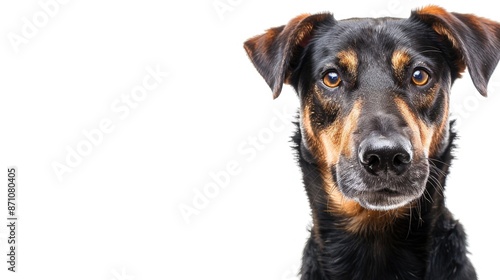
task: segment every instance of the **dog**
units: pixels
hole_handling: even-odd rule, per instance
[[[477,279],[475,270],[467,256],[466,235],[462,226],[446,208],[443,194],[456,136],[449,113],[450,90],[453,83],[467,69],[478,92],[486,97],[488,82],[500,58],[500,23],[473,15],[449,12],[438,6],[431,5],[412,11],[409,18],[356,18],[337,21],[330,13],[297,16],[286,25],[273,28],[246,41],[244,47],[251,61],[272,90],[274,99],[278,97],[285,83],[294,88],[300,101],[297,131],[293,139],[312,213],[313,223],[305,247],[300,271],[301,279],[360,279],[364,280],[413,279],[443,280],[458,279]]]

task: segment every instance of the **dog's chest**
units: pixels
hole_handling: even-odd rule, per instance
[[[409,236],[408,239],[398,239],[391,236],[380,235],[376,236],[333,235],[324,239],[320,258],[325,275],[327,279],[348,279],[352,280],[359,279],[367,280],[372,279],[424,279],[427,268],[427,261],[428,257],[426,248],[427,240],[421,236]]]

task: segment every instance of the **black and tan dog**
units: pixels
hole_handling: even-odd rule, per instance
[[[387,18],[335,20],[331,14],[302,15],[291,20],[287,25],[269,29],[265,34],[249,39],[244,45],[252,62],[271,88],[276,99],[284,83],[292,85],[300,100],[299,128],[294,138],[313,217],[311,235],[304,250],[301,279],[375,279],[379,280],[398,279],[476,279],[476,273],[467,256],[465,232],[462,227],[452,216],[445,206],[443,193],[455,136],[449,117],[450,87],[467,67],[476,88],[482,95],[486,95],[487,84],[500,58],[500,24],[469,14],[450,13],[439,7],[429,6],[412,12],[408,19]]]

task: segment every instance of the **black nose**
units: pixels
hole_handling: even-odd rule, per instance
[[[362,165],[368,172],[374,175],[379,175],[387,173],[400,175],[407,171],[412,161],[412,155],[411,144],[409,140],[400,135],[392,135],[388,137],[377,135],[375,136],[370,136],[361,142],[358,151],[359,160]]]

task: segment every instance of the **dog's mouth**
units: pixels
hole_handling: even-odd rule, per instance
[[[421,196],[421,194],[414,194],[416,195],[407,194],[387,189],[382,189],[384,190],[369,192],[371,191],[364,192],[359,194],[355,197],[353,199],[357,202],[363,207],[372,210],[380,210],[382,211],[396,209],[404,206],[410,203]]]
[[[337,186],[342,194],[347,198],[357,202],[363,207],[372,210],[378,210],[383,211],[395,209],[405,206],[418,199],[422,196],[425,190],[427,179],[429,175],[429,169],[427,160],[413,161],[407,171],[402,174],[392,174],[386,173],[382,175],[376,176],[367,172],[359,164],[351,162],[351,160],[341,158],[338,165],[332,170],[336,176],[337,180]]]

